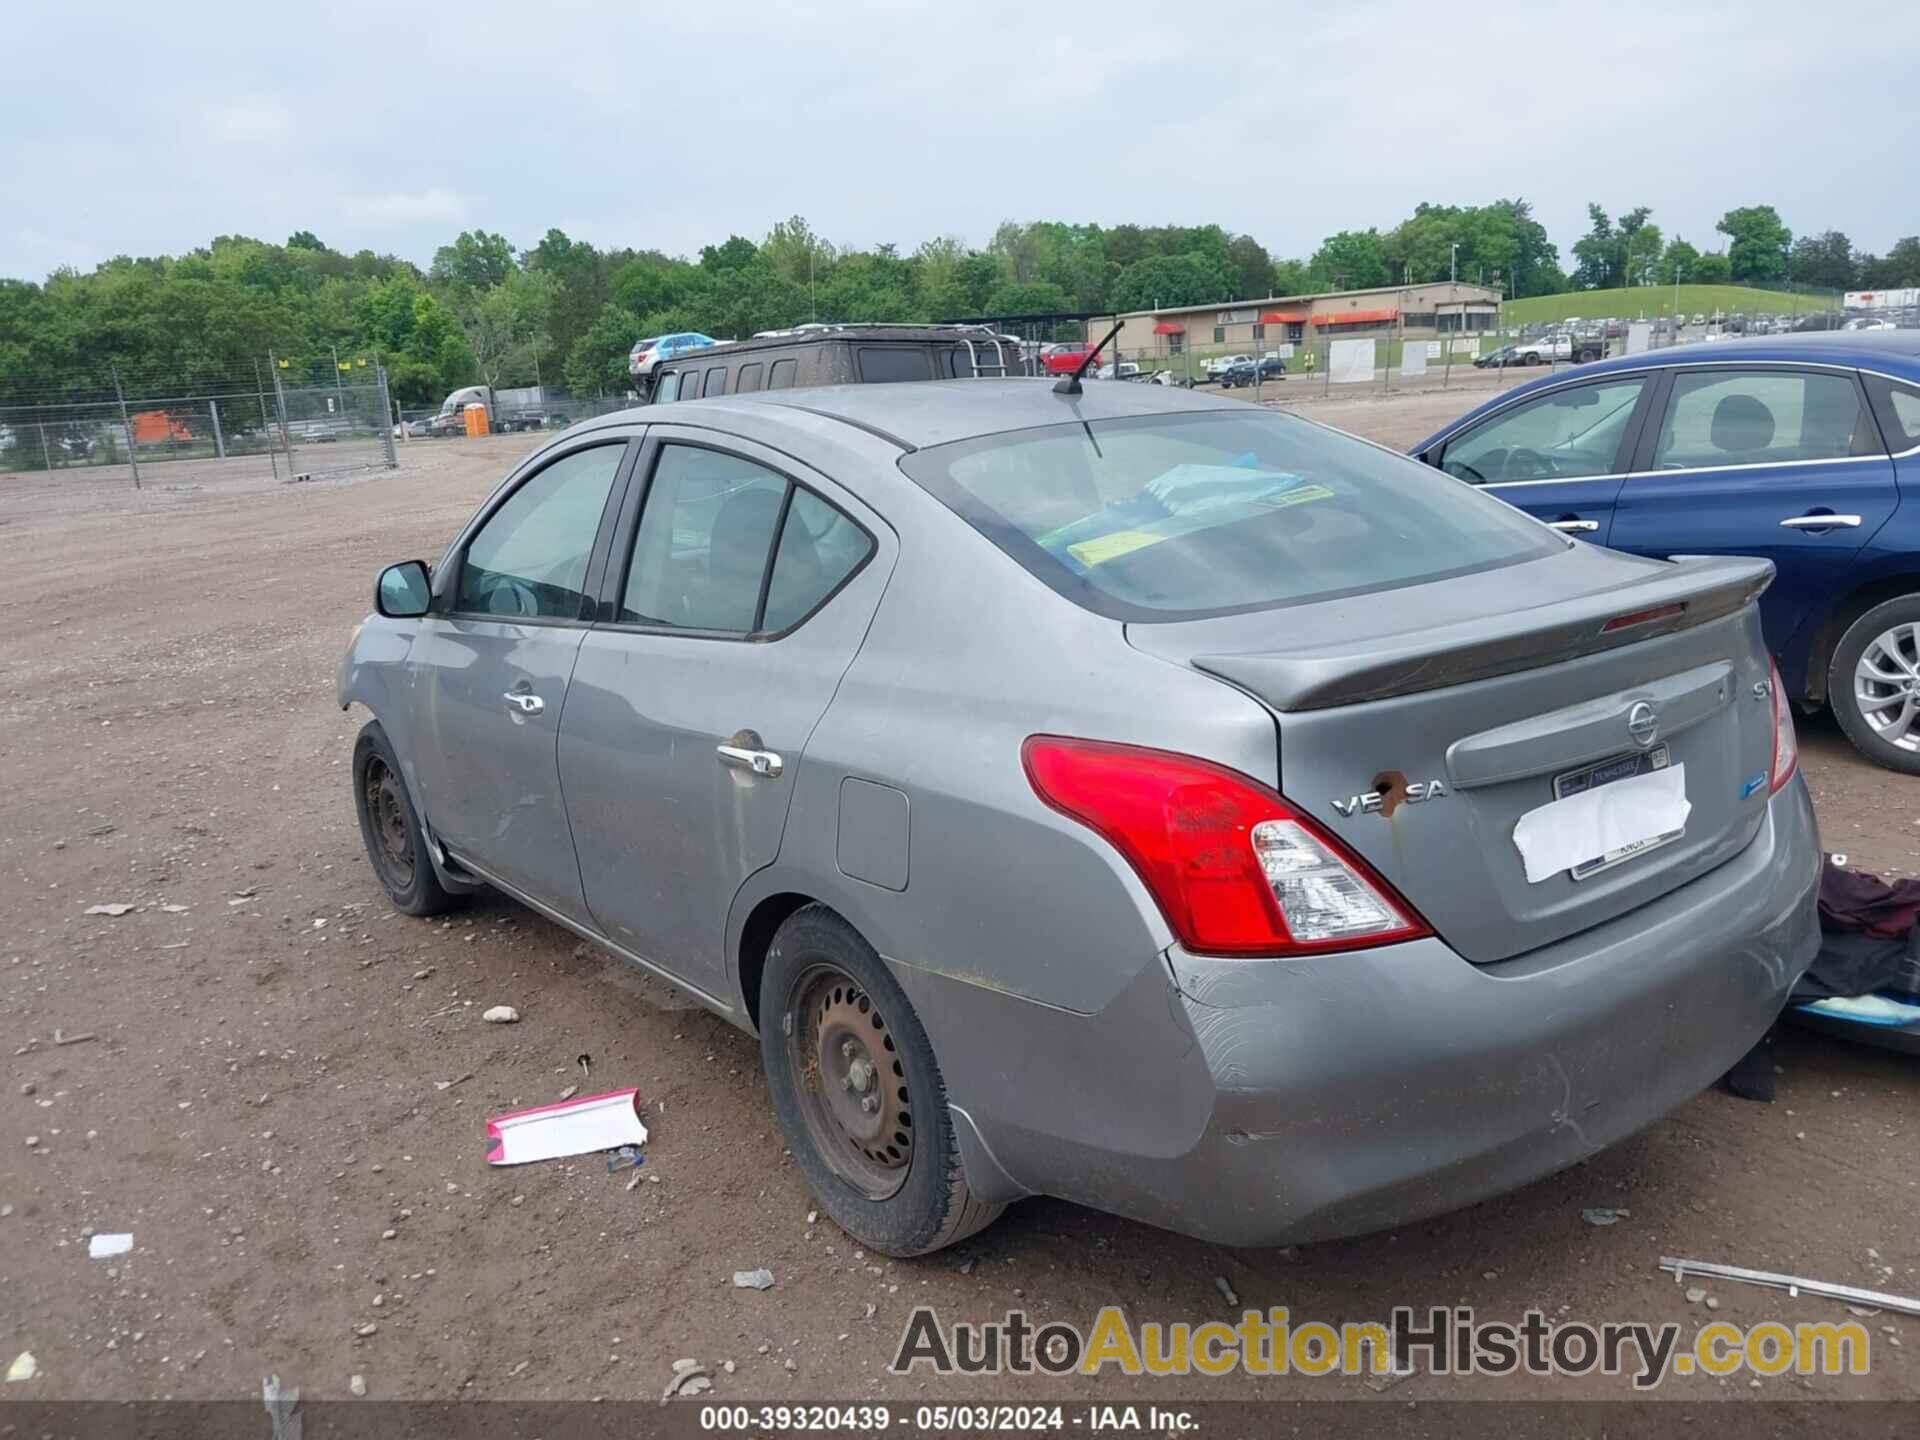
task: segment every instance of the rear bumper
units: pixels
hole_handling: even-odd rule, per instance
[[[1637,1130],[1711,1084],[1766,1032],[1817,949],[1818,838],[1805,784],[1797,778],[1771,801],[1767,820],[1747,849],[1709,874],[1625,917],[1507,962],[1475,967],[1436,939],[1302,961],[1222,961],[1171,952],[1098,1015],[1078,1016],[920,974],[907,984],[943,1055],[989,1034],[1004,1058],[997,1074],[972,1061],[948,1065],[969,1171],[989,1197],[1046,1192],[1224,1244],[1265,1245],[1362,1233],[1461,1207],[1554,1172]],[[973,1040],[940,1036],[959,1018]]]

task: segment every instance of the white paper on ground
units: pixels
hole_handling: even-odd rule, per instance
[[[97,1233],[90,1237],[89,1248],[89,1257],[94,1259],[109,1258],[130,1252],[134,1238],[130,1233],[110,1234]]]
[[[486,1128],[488,1164],[511,1165],[609,1150],[626,1144],[639,1145],[647,1140],[647,1131],[637,1112],[637,1089],[627,1089],[495,1116],[488,1120]]]
[[[1609,784],[1544,805],[1522,815],[1514,827],[1513,839],[1522,856],[1528,883],[1535,883],[1609,853],[1683,828],[1691,807],[1685,794],[1684,763]]]

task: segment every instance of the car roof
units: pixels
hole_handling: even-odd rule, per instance
[[[1906,376],[1920,375],[1920,330],[1869,332],[1847,332],[1834,330],[1696,342],[1602,360],[1579,367],[1577,375],[1659,366],[1758,361],[1817,363],[1888,369]]]
[[[1018,377],[806,387],[676,402],[667,415],[650,406],[607,417],[605,422],[669,423],[674,416],[699,414],[709,421],[728,412],[765,418],[769,411],[792,410],[840,421],[909,450],[988,435],[1054,424],[1207,411],[1255,409],[1243,401],[1175,388],[1116,381],[1087,381],[1079,395],[1061,395],[1055,391],[1056,377]]]

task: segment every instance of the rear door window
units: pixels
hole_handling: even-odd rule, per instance
[[[662,446],[647,493],[624,588],[620,619],[625,622],[743,635],[753,629],[767,565],[784,506],[788,482],[784,477],[733,454],[700,447],[672,444]]]
[[[1638,402],[1649,381],[1646,376],[1636,375],[1612,381],[1556,389],[1508,407],[1446,442],[1439,468],[1474,485],[1529,480],[1585,478],[1619,473],[1625,468],[1622,452]]]
[[[677,400],[679,393],[680,377],[678,373],[670,371],[659,376],[655,387],[653,399],[655,403],[665,403]]]
[[[735,384],[735,393],[746,393],[760,390],[763,371],[763,365],[760,361],[741,365]]]
[[[874,548],[872,538],[857,523],[813,492],[796,487],[783,524],[759,629],[776,633],[791,628],[814,610],[863,564]]]
[[[660,449],[630,559],[618,618],[624,623],[689,629],[725,636],[785,632],[803,621],[857,572],[874,550],[872,535],[834,505],[776,472],[737,455],[706,447],[669,443]]]
[[[1893,451],[1899,453],[1920,447],[1920,388],[1891,381],[1881,376],[1863,376],[1869,394],[1874,402],[1886,440]]]
[[[1651,467],[1656,470],[1708,468],[1832,459],[1872,453],[1879,447],[1853,375],[1829,372],[1705,370],[1675,375],[1653,449]]]
[[[795,383],[797,364],[796,359],[788,358],[773,362],[769,374],[767,389],[772,390],[791,388]]]
[[[727,367],[717,366],[706,370],[702,394],[704,397],[721,396],[727,394]]]
[[[1569,544],[1499,500],[1435,478],[1433,470],[1370,444],[1285,415],[1252,411],[1227,410],[1054,425],[928,447],[900,458],[900,468],[994,544],[1064,596],[1099,614],[1127,620],[1186,619],[1385,590],[1561,553]]]

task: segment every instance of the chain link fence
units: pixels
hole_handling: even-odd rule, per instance
[[[496,392],[502,398],[491,406],[488,435],[562,430],[581,421],[635,407],[642,403],[636,395],[624,394],[581,395],[547,387],[535,386]],[[394,432],[402,444],[416,440],[455,438],[467,435],[461,408],[444,405],[437,408],[400,407]]]
[[[333,372],[329,379],[321,366],[297,367],[266,355],[249,376],[236,374],[188,391],[149,378],[130,386],[115,375],[111,392],[81,386],[40,388],[27,400],[0,398],[0,472],[72,472],[127,467],[137,488],[144,472],[181,459],[267,466],[281,480],[322,478],[369,468],[394,466],[397,460],[385,373],[377,362],[322,363]]]

